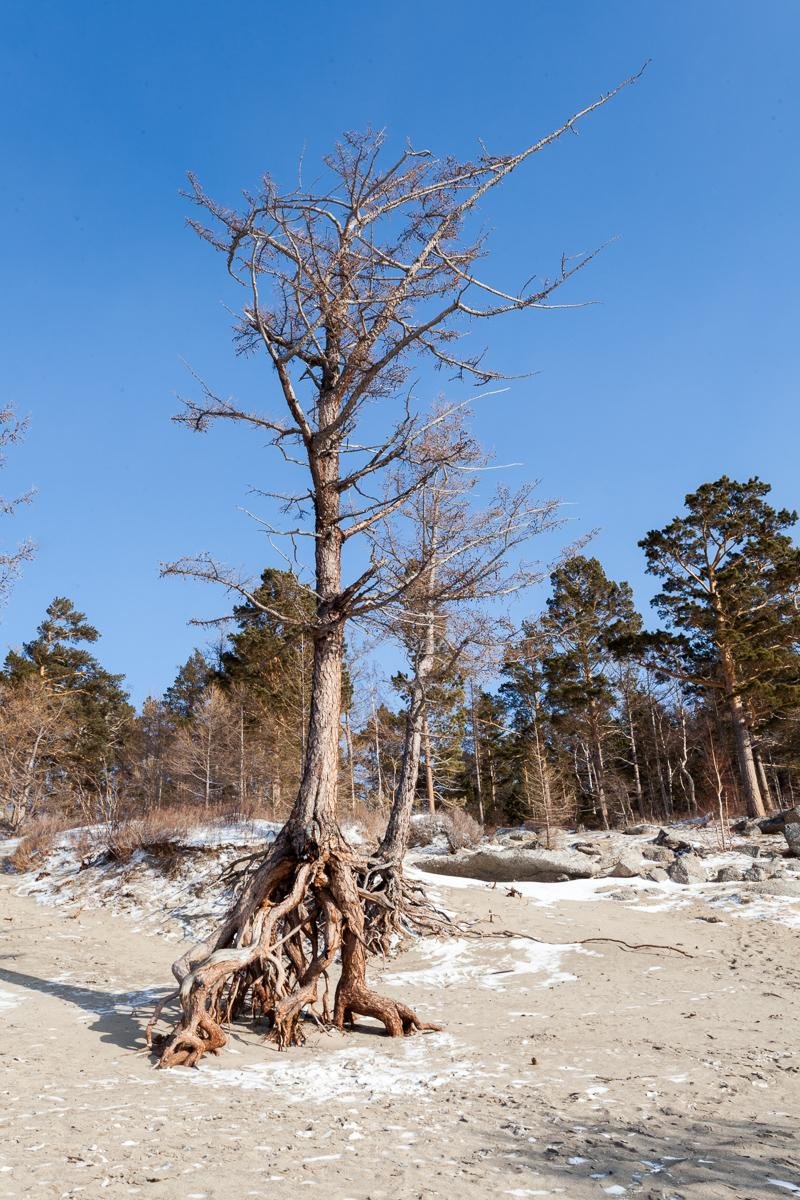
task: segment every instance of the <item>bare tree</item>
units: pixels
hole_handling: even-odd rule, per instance
[[[491,460],[467,431],[463,408],[438,419],[417,446],[415,456],[390,482],[392,495],[408,493],[409,498],[375,540],[388,585],[397,592],[409,572],[416,583],[382,614],[388,628],[400,631],[411,669],[405,680],[407,703],[402,763],[386,831],[362,886],[373,902],[367,909],[370,936],[384,948],[404,924],[425,928],[442,923],[416,890],[403,880],[402,861],[409,844],[411,816],[416,795],[425,723],[432,689],[465,670],[474,672],[473,656],[495,658],[507,630],[501,611],[493,614],[491,606],[542,579],[542,569],[515,562],[516,553],[536,535],[558,524],[556,502],[537,500],[534,485],[527,484],[514,493],[500,487],[487,505],[474,504],[476,490]],[[418,573],[418,563],[428,564],[423,574]],[[440,467],[432,474],[431,465],[438,462]],[[425,476],[417,487],[418,474]]]
[[[179,419],[198,431],[221,419],[249,425],[304,469],[306,482],[298,493],[279,497],[290,522],[282,530],[261,519],[270,536],[312,538],[314,618],[307,628],[315,650],[303,776],[291,815],[273,845],[246,866],[237,902],[218,930],[175,963],[182,1011],[178,1026],[161,1047],[161,1065],[192,1063],[227,1040],[220,1023],[250,1008],[265,1016],[280,1047],[303,1041],[300,1012],[316,1001],[321,983],[339,951],[342,965],[331,1019],[339,1029],[360,1014],[378,1019],[392,1037],[423,1027],[408,1005],[381,997],[367,986],[363,903],[357,887],[362,864],[339,830],[336,815],[344,625],[382,610],[408,592],[430,567],[428,559],[392,586],[375,556],[346,583],[342,574],[343,553],[355,537],[373,532],[408,500],[410,493],[387,497],[379,482],[383,473],[411,455],[431,426],[400,398],[420,358],[474,383],[485,384],[501,376],[459,341],[471,324],[510,313],[552,307],[555,291],[594,257],[595,251],[562,262],[553,277],[512,289],[498,287],[476,274],[486,239],[469,231],[469,217],[485,196],[540,151],[575,128],[579,120],[607,102],[629,79],[520,152],[461,162],[410,148],[384,166],[382,134],[347,134],[326,161],[322,182],[282,192],[268,176],[237,212],[211,199],[193,178],[192,196],[203,217],[192,224],[200,235],[224,255],[230,275],[246,294],[237,336],[242,352],[262,351],[274,373],[286,412],[284,418],[250,409],[203,386],[202,398],[188,401]],[[255,602],[251,587],[207,555],[167,566],[166,570],[222,583]],[[378,439],[371,435],[377,409],[393,421]],[[409,486],[418,489],[428,481],[422,470]],[[280,613],[282,621],[306,621],[297,614]]]
[[[33,558],[34,546],[30,540],[25,540],[12,550],[0,552],[0,604],[4,601],[23,564]],[[7,407],[0,411],[0,468],[5,464],[5,451],[7,447],[18,443],[24,436],[27,426],[27,422],[16,417],[13,409]],[[0,513],[12,516],[19,506],[30,502],[34,494],[32,490],[14,498],[0,497]]]
[[[0,688],[0,795],[5,822],[12,832],[19,830],[30,816],[43,810],[60,775],[62,766],[76,731],[68,710],[68,697],[52,690],[40,676],[34,675],[14,686],[4,682]]]

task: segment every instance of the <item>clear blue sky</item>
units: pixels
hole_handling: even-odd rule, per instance
[[[222,263],[183,226],[188,207],[179,194],[187,170],[195,170],[211,194],[232,201],[265,170],[291,182],[299,152],[317,160],[341,130],[373,124],[441,152],[470,155],[479,136],[498,153],[520,147],[652,57],[645,79],[515,178],[486,215],[495,231],[493,269],[504,283],[553,268],[559,257],[621,235],[574,287],[569,299],[596,298],[602,303],[578,311],[537,314],[495,328],[490,338],[495,365],[540,372],[477,414],[478,433],[505,459],[523,460],[547,493],[568,500],[573,531],[601,527],[593,547],[612,576],[631,580],[643,607],[650,593],[636,539],[678,512],[684,492],[722,473],[767,478],[779,503],[800,505],[798,376],[798,155],[800,7],[795,0],[579,0],[375,2],[226,5],[201,0],[135,4],[6,0],[0,33],[3,266],[1,396],[31,418],[30,435],[4,471],[3,491],[37,484],[37,500],[1,532],[35,537],[40,549],[3,613],[3,640],[16,645],[31,634],[53,594],[69,594],[104,634],[97,653],[108,668],[125,672],[134,699],[162,691],[202,635],[186,619],[225,611],[225,600],[201,587],[158,578],[159,561],[206,548],[255,572],[268,562],[268,546],[238,509],[250,484],[269,486],[279,468],[255,437],[221,429],[200,437],[170,423],[177,393],[191,390],[183,359],[219,389],[266,402],[271,384],[265,370],[233,361],[229,340],[228,291]]]

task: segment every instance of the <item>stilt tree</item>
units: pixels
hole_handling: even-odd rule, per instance
[[[460,342],[468,326],[509,313],[552,307],[555,291],[592,259],[593,252],[561,264],[553,277],[515,290],[495,286],[477,274],[486,239],[469,231],[470,216],[485,195],[619,91],[629,80],[575,114],[557,129],[513,155],[483,155],[467,163],[408,148],[395,160],[384,162],[381,133],[347,134],[327,159],[320,184],[284,192],[267,176],[238,212],[212,200],[192,178],[192,196],[200,215],[192,226],[224,257],[229,273],[246,294],[236,336],[241,350],[264,353],[281,399],[285,415],[255,411],[204,387],[200,398],[187,402],[179,420],[200,431],[220,419],[248,425],[305,471],[301,492],[281,500],[298,523],[270,533],[312,538],[314,619],[304,626],[313,643],[312,687],[302,780],[290,817],[275,842],[250,864],[234,907],[217,930],[173,965],[180,984],[181,1020],[161,1046],[161,1066],[196,1063],[205,1051],[225,1045],[222,1023],[246,1010],[267,1020],[272,1038],[283,1047],[302,1040],[301,1011],[312,1004],[338,953],[342,968],[331,1017],[340,1029],[358,1014],[377,1018],[392,1036],[410,1032],[421,1024],[407,1005],[376,995],[365,982],[364,906],[358,885],[361,864],[339,829],[335,812],[345,623],[383,609],[413,587],[429,566],[423,561],[392,589],[383,585],[382,564],[374,558],[343,580],[343,553],[357,537],[379,526],[410,497],[402,493],[386,498],[378,477],[414,452],[429,427],[402,398],[411,372],[424,361],[482,386],[500,376]],[[208,556],[165,569],[223,583],[256,604],[255,592]],[[420,489],[428,480],[423,468],[409,486]],[[306,505],[313,515],[310,529],[304,523]],[[286,623],[301,617],[280,612]]]

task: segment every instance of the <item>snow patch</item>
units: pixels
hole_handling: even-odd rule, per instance
[[[383,1054],[371,1046],[349,1047],[324,1055],[317,1046],[314,1058],[294,1054],[291,1061],[260,1062],[241,1069],[219,1069],[202,1064],[190,1072],[181,1072],[179,1078],[193,1085],[275,1091],[286,1103],[308,1103],[367,1104],[380,1096],[423,1095],[427,1092],[434,1092],[456,1080],[474,1077],[475,1065],[462,1051],[453,1038],[444,1035],[437,1037],[437,1049],[450,1049],[451,1059],[447,1066],[431,1069],[429,1047],[424,1045],[425,1040],[404,1043]]]

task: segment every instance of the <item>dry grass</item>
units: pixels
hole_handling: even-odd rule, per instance
[[[12,870],[22,873],[37,869],[43,862],[53,847],[57,837],[69,827],[69,821],[62,815],[53,814],[34,817],[28,824],[26,832],[7,860]]]
[[[410,830],[409,841],[410,848],[429,846],[439,834],[443,832],[441,820],[428,814],[416,820],[412,821]]]
[[[377,846],[384,834],[387,822],[387,813],[378,809],[363,808],[351,818],[342,818],[342,824],[346,826],[352,823],[358,827],[366,844],[370,846]]]
[[[189,820],[184,809],[169,810],[154,810],[140,817],[135,817],[108,825],[101,830],[95,840],[95,848],[113,861],[123,863],[129,861],[136,852],[146,852],[158,858],[173,859],[176,855],[181,842],[198,822],[196,813]]]

